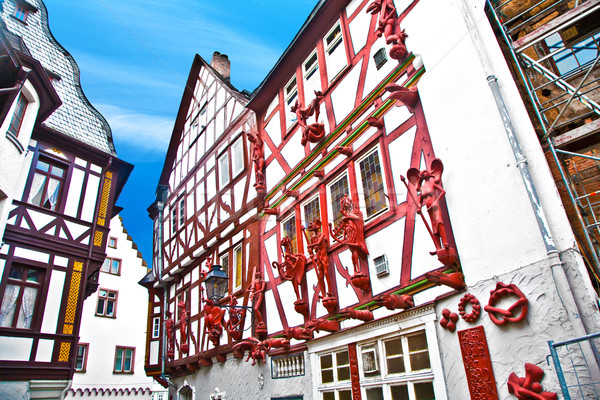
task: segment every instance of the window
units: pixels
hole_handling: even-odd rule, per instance
[[[7,132],[15,137],[18,137],[24,118],[26,110],[28,105],[28,101],[24,94],[20,93],[17,100],[12,118]]]
[[[0,327],[7,327],[27,329],[32,329],[32,325],[35,317],[36,310],[39,306],[39,295],[42,287],[43,279],[43,271],[39,269],[26,266],[13,264],[10,268],[8,279],[2,300],[0,311]]]
[[[303,208],[305,225],[306,227],[309,224],[321,219],[320,210],[319,200],[318,196],[308,202],[304,204]]]
[[[27,10],[23,4],[17,4],[14,15],[15,18],[23,22],[26,22],[27,20],[28,15],[29,11]]]
[[[59,209],[59,203],[66,176],[67,168],[55,162],[45,158],[40,157],[37,162],[28,198],[28,203],[55,211]]]
[[[282,228],[282,238],[287,237],[291,241],[292,247],[292,252],[297,254],[297,244],[296,227],[296,223],[295,216],[293,215],[287,219],[283,221],[281,226]]]
[[[325,37],[325,49],[327,68],[327,72],[329,83],[347,66],[346,52],[343,43],[343,37],[340,23],[338,22],[330,32]]]
[[[120,270],[121,262],[119,259],[107,258],[109,257],[105,258],[104,262],[101,268],[101,271],[104,272],[116,275],[120,275]]]
[[[350,377],[350,370],[349,353],[347,349],[337,351],[319,356],[320,379],[320,383],[319,387],[322,400],[352,400],[352,395]]]
[[[385,195],[385,188],[379,154],[377,150],[364,157],[359,163],[360,175],[361,179],[364,203],[365,205],[367,218],[374,216],[387,208],[386,196]]]
[[[186,220],[185,209],[185,199],[183,198],[182,197],[179,201],[179,221],[180,227],[184,226]]]
[[[346,195],[350,195],[348,179],[347,175],[344,175],[329,185],[329,189],[331,212],[330,220],[332,220],[334,227],[338,225],[342,218],[340,211],[341,207],[341,199]]]
[[[178,224],[178,217],[177,204],[176,204],[172,206],[171,213],[171,228],[172,234],[175,234],[177,232]]]
[[[85,343],[79,343],[77,346],[77,350],[75,364],[75,369],[74,367],[75,372],[86,372],[86,368],[88,351],[89,344]]]
[[[322,89],[319,71],[319,66],[316,48],[311,55],[304,61],[303,66],[304,94],[304,107],[315,97],[314,91],[321,91]]]
[[[118,293],[115,291],[100,289],[98,292],[98,299],[96,313],[97,316],[112,317],[114,318],[116,313],[117,297]]]
[[[219,159],[218,163],[219,167],[219,180],[220,188],[221,190],[224,186],[228,184],[230,180],[229,167],[229,156],[227,152],[225,152]]]
[[[378,71],[387,61],[387,53],[385,48],[380,48],[373,56],[374,61],[377,69]]]
[[[571,45],[566,45],[559,33],[554,33],[545,39],[546,44],[550,53],[555,53],[552,57],[559,74],[563,75],[580,69],[584,65],[593,61],[597,57],[600,46],[600,32],[592,36]],[[565,37],[569,31],[576,28],[573,27],[562,32]]]
[[[284,88],[285,105],[286,115],[286,128],[288,129],[297,121],[297,117],[295,113],[291,111],[291,108],[295,103],[298,99],[297,83],[295,75],[287,84]]]
[[[244,169],[244,153],[242,137],[239,137],[233,144],[231,149],[233,162],[232,163],[233,175],[235,176],[239,173]]]
[[[117,244],[117,239],[113,237],[109,237],[108,242],[108,247],[112,248],[116,248]]]
[[[160,336],[160,330],[161,326],[160,321],[160,317],[155,317],[153,318],[152,329],[152,338],[159,338]]]
[[[121,347],[117,346],[116,348],[114,369],[114,373],[133,373],[135,348],[125,347]]]
[[[242,284],[243,259],[242,254],[242,245],[237,246],[239,247],[234,248],[233,254],[234,258],[234,265],[233,278],[234,276],[233,285],[233,290],[235,291],[241,288]]]

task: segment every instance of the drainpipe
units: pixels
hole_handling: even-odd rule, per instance
[[[178,386],[171,381],[165,374],[167,354],[167,344],[166,326],[165,322],[167,317],[166,314],[168,305],[167,300],[167,290],[166,285],[163,280],[163,272],[164,268],[163,261],[163,212],[167,198],[168,186],[164,185],[158,185],[157,192],[158,227],[157,240],[157,255],[156,264],[153,269],[159,281],[159,287],[161,287],[163,291],[163,310],[162,339],[161,370],[161,379],[165,381],[170,386],[174,387],[176,391],[176,399],[179,399]]]
[[[489,86],[497,106],[500,115],[519,170],[534,213],[536,217],[537,224],[544,243],[551,271],[559,297],[569,318],[573,324],[573,328],[577,336],[584,336],[586,332],[580,317],[577,305],[552,236],[547,220],[528,167],[527,159],[522,151],[520,144],[498,84],[496,76],[492,73],[492,69],[478,33],[474,24],[467,0],[460,0],[460,4],[462,15],[484,71]]]

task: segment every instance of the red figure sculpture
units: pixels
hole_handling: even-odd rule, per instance
[[[383,296],[375,300],[378,306],[385,306],[389,310],[402,309],[406,309],[414,307],[414,301],[412,296],[408,295],[397,295],[392,293]]]
[[[378,19],[378,27],[376,31],[378,37],[385,36],[387,44],[391,44],[392,46],[389,53],[391,58],[398,60],[400,62],[405,58],[408,53],[405,44],[405,40],[407,36],[404,31],[400,29],[396,9],[392,0],[375,0],[367,7],[366,11],[372,14],[379,14]]]
[[[418,96],[416,86],[408,88],[396,83],[389,83],[385,88],[386,91],[390,92],[389,98],[393,99],[402,104],[397,104],[398,106],[403,105],[407,106],[408,110],[414,113],[414,107],[418,100]]]
[[[369,310],[367,309],[363,310],[359,310],[353,309],[349,308],[351,309],[346,309],[340,312],[341,317],[343,318],[350,319],[356,319],[361,320],[365,322],[371,321],[375,318],[374,317],[373,313]]]
[[[225,324],[228,335],[235,341],[239,341],[242,337],[242,329],[241,324],[242,322],[243,310],[234,307],[237,306],[237,300],[234,296],[230,296],[230,300],[229,317]]]
[[[440,205],[439,201],[446,193],[441,184],[441,175],[443,171],[443,166],[442,161],[436,158],[431,163],[431,169],[420,171],[416,168],[410,168],[407,172],[408,181],[416,188],[417,195],[416,199],[409,187],[406,183],[404,177],[400,177],[407,187],[408,193],[416,204],[417,208],[417,212],[421,217],[435,245],[436,251],[430,254],[436,254],[440,262],[446,266],[451,266],[455,264],[457,259],[455,249],[451,247],[448,243]],[[424,206],[429,216],[429,223],[425,218],[421,212]]]
[[[442,309],[442,318],[440,321],[440,325],[445,329],[449,330],[450,332],[454,332],[456,328],[456,324],[458,321],[458,314],[452,312],[448,309],[444,309],[443,311]]]
[[[252,144],[252,158],[254,165],[255,177],[255,181],[254,186],[258,193],[265,193],[264,167],[265,165],[263,145],[263,141],[259,132],[251,132],[253,131],[247,133],[247,138]]]
[[[300,287],[305,272],[306,264],[306,257],[302,254],[293,254],[292,249],[292,243],[288,237],[283,237],[280,244],[283,251],[283,257],[284,261],[282,263],[274,262],[272,264],[273,268],[277,269],[282,280],[292,282],[293,288],[297,298],[294,304],[297,312],[305,316],[308,316],[308,305],[307,301],[301,298]]]
[[[291,107],[291,111],[296,114],[298,122],[302,128],[302,137],[301,142],[302,146],[305,146],[307,142],[316,143],[320,141],[325,135],[325,129],[323,124],[318,121],[320,113],[320,103],[324,96],[321,91],[315,91],[315,99],[312,100],[307,107],[301,108],[298,101]],[[315,115],[315,123],[307,125],[307,121],[308,117]]]
[[[300,340],[310,340],[314,338],[314,327],[310,329],[304,326],[297,327],[289,328],[284,329],[284,334],[289,340],[293,339]]]
[[[367,275],[361,272],[360,263],[360,259],[366,260],[369,253],[366,244],[364,234],[364,219],[362,213],[359,208],[354,206],[352,202],[346,194],[340,201],[340,211],[342,218],[340,222],[335,228],[330,224],[330,232],[333,240],[346,245],[351,252],[354,269],[354,274],[351,278],[352,285],[364,291],[368,291],[370,287],[370,281]]]
[[[523,378],[519,378],[514,372],[510,374],[507,384],[509,392],[515,396],[520,400],[556,400],[558,397],[556,393],[548,392],[543,391],[543,387],[540,383],[544,375],[544,371],[536,365],[529,363],[525,363],[525,372],[526,376]]]
[[[254,319],[255,323],[255,331],[258,336],[262,337],[267,334],[267,330],[260,309],[262,305],[266,283],[262,280],[262,276],[261,272],[257,270],[254,275],[254,278],[251,284],[247,290],[250,294],[249,295],[250,302],[251,300],[253,304]]]
[[[429,282],[433,283],[436,285],[443,285],[448,286],[454,289],[459,290],[465,287],[464,278],[463,274],[459,272],[456,272],[448,274],[438,271],[426,272],[425,275]]]
[[[528,312],[528,301],[524,294],[513,284],[505,284],[501,282],[498,282],[495,289],[490,292],[490,298],[487,305],[483,308],[488,313],[490,318],[496,325],[500,326],[504,325],[508,322],[515,323],[523,321],[526,317]],[[508,296],[517,297],[517,301],[506,310],[494,306],[501,300],[501,299]],[[516,315],[515,312],[520,310],[520,314]],[[497,314],[503,317],[502,318],[498,318]]]
[[[459,302],[458,306],[459,314],[465,321],[470,322],[474,322],[480,317],[481,311],[481,306],[477,298],[473,295],[469,294],[465,294]],[[467,314],[466,309],[467,304],[471,304],[472,309],[471,313]]]
[[[321,294],[323,295],[323,304],[329,313],[333,312],[337,306],[337,301],[331,291],[332,286],[329,275],[329,263],[327,251],[329,244],[326,236],[321,230],[322,225],[320,220],[316,219],[312,224],[311,222],[305,230],[303,226],[303,231],[306,236],[308,244],[308,249],[311,254],[314,263]],[[312,233],[310,240],[306,233],[306,229]]]
[[[178,304],[179,314],[180,319],[179,322],[180,331],[181,343],[180,349],[182,353],[187,354],[189,350],[188,337],[187,333],[188,315],[187,311],[186,304],[182,299]]]
[[[273,338],[267,339],[261,342],[260,340],[254,337],[250,337],[235,345],[233,348],[234,353],[240,354],[248,350],[249,352],[246,361],[253,359],[252,366],[258,361],[264,364],[266,363],[266,356],[272,348],[277,348],[281,347],[289,349],[290,343],[288,339],[284,338]]]
[[[174,333],[175,323],[172,317],[172,312],[166,311],[167,318],[165,321],[165,328],[167,336],[167,356],[172,359],[175,354],[174,348],[175,340]]]
[[[319,332],[322,330],[328,332],[335,332],[339,331],[340,327],[339,321],[335,320],[329,320],[323,317],[316,320],[310,321],[305,324],[306,328],[310,330]]]
[[[205,333],[208,334],[208,337],[215,347],[219,345],[220,337],[222,333],[223,329],[222,322],[225,311],[214,305],[214,301],[208,298],[205,302],[203,310],[204,314],[204,325]]]

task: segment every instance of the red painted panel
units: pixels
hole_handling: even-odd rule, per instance
[[[498,395],[489,350],[485,333],[482,326],[477,327],[464,330],[458,332],[459,341],[469,388],[472,400],[498,400]]]

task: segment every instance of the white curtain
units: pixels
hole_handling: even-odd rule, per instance
[[[17,297],[19,293],[19,286],[12,285],[8,284],[6,287],[0,311],[0,326],[5,327],[9,327],[12,325],[15,309],[16,304],[15,304]]]
[[[44,185],[46,178],[46,176],[36,173],[33,178],[28,200],[28,203],[40,206],[43,198],[43,191]]]
[[[25,287],[24,290],[21,308],[17,324],[17,328],[23,328],[30,329],[34,313],[35,305],[36,302],[38,289],[30,287]]]
[[[56,205],[58,200],[60,185],[60,181],[51,178],[48,183],[48,187],[47,191],[48,195],[48,199],[49,207],[43,206],[45,207],[54,210],[56,209]]]

